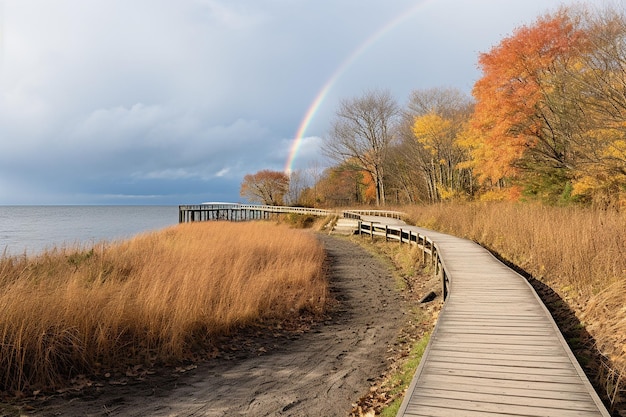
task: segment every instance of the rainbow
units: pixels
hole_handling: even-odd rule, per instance
[[[382,26],[362,43],[343,61],[326,82],[317,94],[307,110],[296,132],[295,138],[292,142],[286,163],[283,171],[288,175],[292,172],[293,164],[303,140],[306,131],[320,106],[335,83],[352,64],[370,47],[377,41],[396,27],[411,18],[417,11],[430,3],[434,2],[434,0],[422,0]]]

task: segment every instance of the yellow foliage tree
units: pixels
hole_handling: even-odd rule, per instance
[[[445,200],[458,196],[461,191],[461,169],[468,168],[461,165],[465,160],[465,153],[457,142],[459,131],[458,125],[451,120],[433,112],[415,118],[412,127],[412,132],[417,143],[421,146],[422,151],[423,164],[428,177],[428,185],[437,199]]]

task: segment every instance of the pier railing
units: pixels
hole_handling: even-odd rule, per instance
[[[306,215],[323,216],[327,216],[335,213],[334,211],[322,209],[298,207],[260,205],[251,205],[232,203],[205,203],[207,204],[189,205],[179,205],[179,223],[215,220],[241,221],[254,220],[262,220],[267,219],[273,214],[290,213]]]
[[[360,235],[369,235],[373,241],[374,236],[384,237],[386,241],[392,240],[396,240],[401,244],[405,243],[415,245],[422,251],[422,263],[427,266],[429,262],[433,270],[434,274],[440,278],[442,287],[442,295],[444,300],[446,299],[449,291],[450,283],[450,275],[447,271],[443,260],[439,255],[439,251],[436,244],[427,236],[411,230],[405,226],[397,225],[391,225],[373,220],[368,220],[367,217],[382,217],[399,219],[405,215],[401,212],[377,210],[362,210],[352,211],[343,212],[344,218],[356,219],[358,224],[357,233]]]
[[[359,219],[363,216],[372,216],[389,218],[400,219],[406,215],[405,213],[397,211],[381,210],[370,210],[350,209],[350,210],[342,212],[344,218]]]

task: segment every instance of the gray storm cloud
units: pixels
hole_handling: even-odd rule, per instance
[[[504,35],[560,2],[537,0],[506,2],[499,0],[392,0],[384,3],[374,0],[354,1],[194,0],[91,0],[4,0],[0,5],[0,204],[177,203],[213,200],[238,200],[239,185],[244,175],[263,169],[283,170],[297,129],[313,100],[344,60],[379,28],[411,9],[416,12],[365,51],[337,80],[308,127],[293,167],[300,170],[324,159],[319,148],[339,99],[359,95],[371,88],[389,89],[402,104],[412,89],[451,85],[469,91],[477,77],[476,62],[478,52],[486,51]]]

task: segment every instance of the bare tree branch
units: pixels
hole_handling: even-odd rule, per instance
[[[397,122],[399,114],[398,105],[389,92],[383,91],[372,91],[366,93],[361,97],[342,101],[339,108],[329,136],[326,140],[324,151],[327,156],[340,163],[354,161],[360,169],[367,172],[375,182],[377,205],[385,204],[384,173],[387,153],[393,140],[392,128]]]

